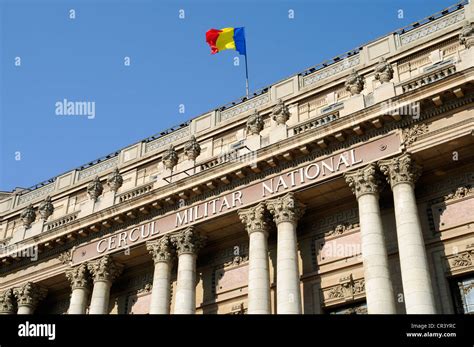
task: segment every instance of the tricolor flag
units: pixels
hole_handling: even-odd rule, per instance
[[[206,41],[211,48],[211,54],[215,54],[223,50],[230,49],[236,50],[242,55],[246,55],[246,47],[245,40],[244,27],[239,27],[237,28],[210,29],[206,33]]]

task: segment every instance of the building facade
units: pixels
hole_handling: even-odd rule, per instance
[[[0,312],[7,314],[109,314],[212,314],[424,313],[474,313],[474,4],[464,2],[272,85],[246,98],[199,116],[186,123],[31,188],[0,193]]]

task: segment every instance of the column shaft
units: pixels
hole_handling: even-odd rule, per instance
[[[70,305],[68,310],[68,314],[85,314],[86,312],[89,290],[86,288],[77,287],[79,288],[73,288],[71,295],[70,301]]]
[[[252,231],[249,236],[249,263],[248,286],[248,314],[270,314],[271,311],[269,267],[267,234],[263,231]]]
[[[170,262],[166,261],[156,262],[154,269],[153,285],[151,297],[150,310],[150,314],[170,314],[170,295],[171,273],[171,266]]]
[[[392,188],[394,198],[397,233],[404,296],[406,307],[406,312],[416,314],[432,314],[436,313],[434,298],[430,276],[425,247],[421,226],[419,219],[414,190],[411,184],[407,183],[399,183]]]
[[[361,232],[362,254],[364,272],[367,306],[369,314],[395,314],[396,310],[394,294],[391,280],[383,230],[377,194],[365,194],[358,197],[360,228]]]
[[[277,239],[277,310],[278,314],[301,314],[302,312],[300,285],[297,247],[296,228],[295,223],[283,221],[277,225],[278,234]]]
[[[108,314],[109,309],[109,305],[111,282],[106,280],[100,280],[94,282],[93,290],[91,300],[89,314]]]
[[[175,314],[195,314],[196,308],[196,256],[191,253],[181,253],[178,258],[178,271],[177,280],[176,299],[174,311]]]

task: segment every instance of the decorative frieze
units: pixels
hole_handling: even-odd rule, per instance
[[[438,31],[446,28],[464,20],[465,16],[464,9],[454,12],[453,13],[440,18],[430,23],[425,24],[416,29],[411,30],[406,33],[400,35],[400,39],[401,45],[406,45],[421,39]]]
[[[276,224],[283,222],[287,222],[296,223],[301,217],[304,213],[305,209],[305,205],[298,201],[295,197],[293,193],[289,193],[281,197],[267,200],[265,203],[270,213],[272,214]]]
[[[54,182],[39,188],[35,189],[29,192],[23,194],[18,197],[18,205],[26,204],[27,203],[49,194],[53,192],[54,190]]]
[[[100,174],[100,173],[117,166],[118,164],[118,156],[106,160],[98,163],[94,165],[80,171],[79,170],[78,177],[78,181],[83,180],[92,176]]]
[[[24,209],[20,215],[21,220],[24,227],[28,229],[35,220],[36,218],[36,214],[32,205],[33,204],[30,204]]]
[[[473,266],[474,262],[474,250],[466,250],[466,251],[456,254],[452,257],[450,259],[450,264],[452,268],[461,268]]]
[[[54,207],[51,201],[51,197],[48,195],[45,199],[39,206],[38,210],[40,215],[41,215],[42,219],[46,221],[53,213],[54,211]]]
[[[340,277],[339,284],[326,288],[322,289],[322,294],[325,306],[338,303],[347,301],[351,301],[357,298],[365,296],[365,281],[363,278],[354,280],[352,274],[348,274],[350,275]]]
[[[413,185],[421,175],[421,166],[414,161],[409,153],[406,153],[394,158],[379,161],[378,165],[382,173],[386,176],[387,182],[391,184],[392,188],[397,184],[402,183],[408,183]]]
[[[225,121],[229,119],[239,115],[250,110],[255,109],[263,105],[266,105],[270,100],[268,93],[253,98],[245,102],[243,102],[235,106],[225,110],[220,113],[220,120]]]
[[[340,236],[355,229],[359,227],[359,223],[342,223],[344,224],[339,224],[334,227],[330,230],[324,233],[324,237]]]
[[[472,186],[470,185],[465,185],[467,186],[462,186],[457,188],[454,192],[450,193],[444,197],[445,202],[446,201],[460,199],[470,195],[474,194],[474,190]]]
[[[358,53],[341,61],[319,70],[302,78],[302,86],[305,87],[316,83],[337,74],[338,73],[355,67],[360,64],[360,57]]]
[[[186,126],[181,128],[159,138],[155,140],[146,143],[145,148],[146,153],[153,151],[174,143],[190,135],[190,126]]]
[[[103,186],[98,176],[96,176],[93,181],[88,184],[87,188],[87,192],[91,200],[95,202],[97,201],[98,197],[102,194],[103,190]]]
[[[90,279],[88,271],[87,266],[86,264],[83,264],[76,266],[66,270],[65,275],[68,280],[70,283],[73,290],[77,288],[88,288],[89,286]]]
[[[120,187],[122,186],[123,182],[123,178],[121,174],[120,173],[118,168],[114,168],[116,169],[109,175],[107,179],[107,183],[110,188],[113,192],[117,192]]]

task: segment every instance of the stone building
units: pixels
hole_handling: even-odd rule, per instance
[[[270,86],[251,96],[201,115],[187,122],[31,188],[0,193],[0,309],[2,313],[111,314],[168,313],[236,314],[247,313],[389,313],[474,313],[474,110],[474,4],[464,2]]]

